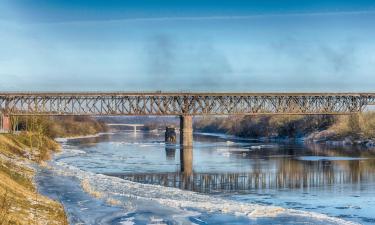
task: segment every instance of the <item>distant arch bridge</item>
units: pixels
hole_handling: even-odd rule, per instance
[[[132,124],[116,123],[108,123],[105,125],[113,127],[132,127],[134,131],[135,134],[137,131],[137,127],[142,127],[145,125],[143,124]]]

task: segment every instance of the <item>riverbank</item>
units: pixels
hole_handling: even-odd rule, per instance
[[[342,146],[347,145],[356,145],[371,148],[375,148],[375,113],[362,113],[362,114],[347,116],[340,116],[336,117],[335,122],[330,126],[326,129],[320,131],[316,131],[311,133],[306,136],[305,140],[308,142],[312,142],[323,143],[331,145],[338,145]]]
[[[370,112],[354,115],[339,116],[325,115],[312,115],[308,116],[294,115],[260,116],[243,116],[204,118],[197,120],[195,124],[195,130],[203,132],[218,132],[232,135],[244,138],[253,138],[267,141],[268,140],[308,142],[321,143],[332,145],[359,145],[370,148],[375,147],[375,113]]]
[[[11,122],[21,131],[9,134],[0,134],[0,225],[11,224],[68,224],[64,209],[61,203],[50,199],[40,194],[37,189],[35,183],[36,168],[46,166],[46,161],[50,159],[51,155],[61,149],[60,144],[54,140],[57,137],[73,137],[89,135],[93,135],[97,133],[106,131],[106,126],[92,118],[74,117],[14,117]]]
[[[50,224],[63,225],[68,224],[62,204],[52,200],[38,193],[34,181],[36,164],[43,166],[45,160],[53,153],[59,151],[59,145],[51,139],[45,136],[39,137],[32,133],[28,133],[24,132],[19,134],[1,134],[0,139],[0,224]]]

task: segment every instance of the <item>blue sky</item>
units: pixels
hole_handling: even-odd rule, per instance
[[[153,0],[125,1],[71,0],[0,0],[0,91],[150,91],[154,90],[177,91],[244,91],[248,92],[345,91],[375,91],[375,4],[370,1],[310,1],[306,0],[220,1],[195,0],[185,1]]]

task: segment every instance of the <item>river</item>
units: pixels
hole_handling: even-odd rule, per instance
[[[148,132],[120,132],[93,137],[70,139],[60,139],[64,151],[55,155],[47,167],[39,167],[36,179],[40,192],[63,203],[71,224],[357,224],[375,224],[375,151],[350,147],[330,147],[314,144],[279,142],[264,142],[217,134],[194,134],[194,147],[181,153],[178,145],[165,145],[163,132],[156,133]],[[184,157],[181,162],[180,152]]]

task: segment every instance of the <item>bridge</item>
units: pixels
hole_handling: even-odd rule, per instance
[[[203,115],[246,115],[269,114],[301,114],[305,115],[322,114],[350,114],[362,112],[368,105],[375,105],[375,93],[177,93],[149,92],[81,93],[0,93],[0,110],[2,115],[1,124],[3,129],[9,129],[9,116],[20,115],[88,115],[95,116],[108,115],[112,116],[119,115],[140,116],[152,115],[156,116],[169,115],[180,116],[180,143],[184,146],[192,146],[192,116]]]
[[[114,124],[105,124],[108,126],[122,126],[129,127],[133,127],[134,131],[135,134],[137,130],[137,127],[142,127],[145,125],[143,124],[124,124],[116,123]]]

